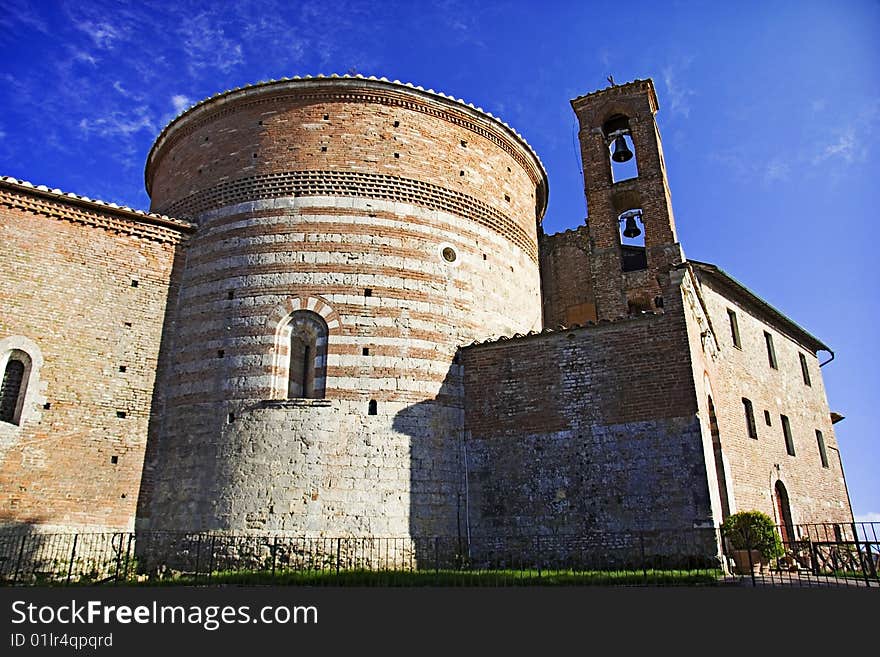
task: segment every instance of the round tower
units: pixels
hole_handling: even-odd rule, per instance
[[[186,246],[177,302],[168,317],[139,516],[143,528],[183,530],[271,530],[305,535],[382,536],[455,534],[461,510],[463,403],[456,348],[478,338],[541,329],[541,304],[536,232],[546,204],[547,177],[536,155],[518,134],[490,114],[438,93],[383,80],[333,77],[274,81],[219,94],[192,107],[165,127],[149,154],[145,175],[152,210],[196,222],[199,228]]]

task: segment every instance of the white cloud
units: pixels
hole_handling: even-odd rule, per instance
[[[779,158],[775,158],[766,165],[763,178],[765,183],[770,183],[779,180],[788,180],[791,168],[789,163]]]
[[[833,158],[839,158],[847,163],[851,163],[855,161],[863,161],[865,154],[865,150],[856,137],[856,132],[854,128],[848,127],[842,134],[838,135],[836,141],[825,145],[819,153],[812,160],[813,164],[818,164],[826,160]]]
[[[34,11],[27,0],[6,0],[4,3],[4,10],[0,14],[0,27],[3,27],[7,34],[14,34],[16,23],[35,30],[45,34],[49,34],[50,30],[42,18]]]
[[[172,96],[171,101],[175,111],[178,114],[182,112],[193,104],[193,101],[188,97],[184,95],[179,94]]]
[[[73,23],[75,27],[91,38],[95,46],[100,49],[111,49],[116,41],[123,37],[123,29],[104,21],[76,20]]]
[[[128,137],[142,130],[147,130],[152,134],[157,132],[155,121],[150,117],[148,108],[144,105],[136,108],[130,113],[119,111],[114,111],[107,115],[92,119],[82,118],[78,125],[81,131],[87,134],[96,134],[103,137]]]
[[[71,54],[73,61],[80,61],[91,65],[92,66],[97,66],[97,59],[91,54],[82,50],[74,49]]]
[[[869,512],[865,514],[855,515],[855,522],[880,522],[880,512]]]
[[[184,38],[183,45],[188,58],[190,72],[195,73],[204,68],[216,68],[223,72],[227,73],[235,67],[243,62],[242,46],[226,36],[224,30],[215,17],[204,12],[184,22],[180,29]]]
[[[690,109],[689,98],[696,95],[695,91],[681,84],[679,80],[680,72],[671,65],[664,68],[662,72],[664,83],[666,87],[666,96],[669,100],[671,113],[680,114],[686,118],[689,117]],[[689,60],[684,63],[683,69],[688,66]]]

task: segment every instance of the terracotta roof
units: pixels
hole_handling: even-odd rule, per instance
[[[627,321],[638,321],[645,318],[662,315],[663,313],[647,311],[643,311],[637,315],[629,316],[621,316],[612,320],[603,319],[596,321],[589,321],[584,324],[576,324],[569,326],[546,327],[540,331],[530,331],[526,333],[516,333],[511,336],[501,336],[484,340],[475,340],[469,344],[461,346],[465,348],[482,345],[494,344],[514,340],[518,340],[540,335],[555,333],[563,333],[573,330],[605,325]]]
[[[44,185],[35,185],[28,181],[23,180],[8,176],[0,176],[0,183],[27,193],[68,202],[73,201],[80,205],[89,206],[102,212],[113,211],[119,214],[128,215],[134,215],[130,218],[141,220],[145,219],[170,226],[194,230],[195,226],[189,222],[162,214],[157,214],[98,199],[94,199],[70,192],[65,192],[56,188],[51,189]]]

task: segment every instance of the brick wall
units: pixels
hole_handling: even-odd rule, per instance
[[[589,231],[585,225],[577,229],[551,235],[541,235],[539,244],[544,326],[551,327],[568,326],[597,320],[595,299],[592,293],[592,275],[590,253]]]
[[[711,518],[704,452],[688,355],[688,344],[680,304],[673,303],[665,315],[647,315],[592,326],[469,347],[462,351],[465,392],[465,417],[471,530],[477,535],[488,533],[612,531],[664,527],[690,528]]]
[[[845,487],[838,448],[816,353],[798,336],[763,312],[735,290],[701,275],[701,291],[718,344],[715,356],[705,354],[697,342],[692,348],[703,369],[700,378],[701,397],[712,396],[716,411],[720,439],[730,482],[731,511],[759,509],[780,521],[772,495],[777,481],[782,481],[789,496],[793,523],[828,522],[852,522],[852,515]],[[790,420],[795,456],[787,454],[780,415],[786,415]],[[751,400],[754,411],[757,439],[750,438],[742,398]],[[765,331],[772,334],[778,369],[770,368],[764,335]],[[816,435],[817,428],[823,433],[830,467],[822,467]],[[736,312],[741,348],[734,346],[727,309]],[[798,354],[806,356],[811,385],[805,385]],[[765,422],[765,410],[769,413],[770,425]]]
[[[456,103],[402,87],[351,80],[301,83],[251,91],[206,104],[174,123],[156,143],[147,173],[155,207],[178,209],[193,216],[200,228],[189,244],[167,359],[172,362],[162,392],[164,410],[153,426],[155,448],[148,461],[140,517],[144,527],[181,529],[266,529],[322,535],[454,533],[457,524],[462,402],[461,376],[453,360],[458,346],[480,338],[539,329],[541,320],[536,221],[544,191],[542,169],[521,140],[495,120]],[[302,406],[285,401],[288,353],[278,330],[292,311],[302,307],[322,314],[328,326],[325,406]],[[441,256],[446,245],[457,253],[453,263]]]
[[[35,389],[27,393],[21,425],[0,423],[0,525],[42,525],[44,529],[88,528],[97,530],[128,529],[133,527],[166,299],[176,250],[186,226],[3,182],[0,187],[0,352],[24,340],[41,361]]]

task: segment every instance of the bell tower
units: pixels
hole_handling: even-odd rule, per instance
[[[664,291],[669,281],[669,271],[685,258],[677,239],[660,137],[654,116],[659,108],[652,80],[648,79],[617,85],[576,98],[570,102],[579,122],[579,136],[588,209],[587,225],[590,242],[592,283],[598,319],[612,319],[630,314],[662,308]]]

